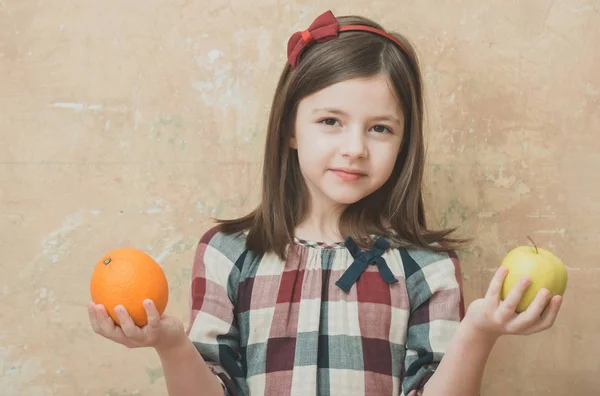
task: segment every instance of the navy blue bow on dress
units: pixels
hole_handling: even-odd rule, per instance
[[[382,238],[378,238],[370,251],[361,251],[356,242],[349,237],[345,241],[345,245],[354,258],[354,261],[339,279],[336,283],[337,286],[346,292],[348,292],[354,283],[357,281],[368,265],[373,264],[377,265],[379,271],[384,281],[390,284],[398,282],[389,268],[385,260],[382,256],[390,245],[386,239]]]

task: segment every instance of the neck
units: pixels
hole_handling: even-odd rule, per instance
[[[309,212],[303,221],[295,229],[296,236],[303,239],[327,243],[340,242],[343,238],[339,230],[339,219],[345,207],[344,205],[338,205],[334,204],[328,205],[319,204],[313,200],[310,206]]]

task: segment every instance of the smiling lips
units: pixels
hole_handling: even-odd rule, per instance
[[[330,170],[339,178],[343,181],[356,181],[365,176],[367,175],[365,173],[355,169],[345,168],[335,168]]]

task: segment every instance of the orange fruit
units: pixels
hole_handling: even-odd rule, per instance
[[[115,306],[123,305],[137,326],[141,327],[147,324],[147,315],[143,305],[144,299],[151,299],[154,303],[161,316],[167,306],[168,298],[168,285],[166,277],[160,265],[151,257],[142,251],[131,248],[121,248],[109,252],[96,264],[91,279],[90,288],[92,301],[97,304],[103,304],[111,317],[118,326],[120,323],[114,311]]]

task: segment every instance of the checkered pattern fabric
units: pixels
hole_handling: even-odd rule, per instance
[[[191,321],[187,333],[201,355],[222,382],[226,395],[236,396],[257,395],[280,396],[285,395],[418,396],[433,373],[464,314],[459,265],[455,255],[441,254],[426,250],[389,248],[381,255],[394,277],[394,283],[385,282],[377,265],[361,266],[361,274],[347,292],[335,284],[356,260],[343,243],[328,245],[298,242],[288,248],[288,259],[283,261],[271,253],[259,256],[246,249],[244,235],[224,235],[215,227],[205,234],[198,245],[192,273],[191,298]]]
[[[329,249],[333,248],[342,247],[344,246],[344,242],[328,243],[310,241],[295,237],[295,241],[300,244],[312,247],[325,248],[329,248]]]

